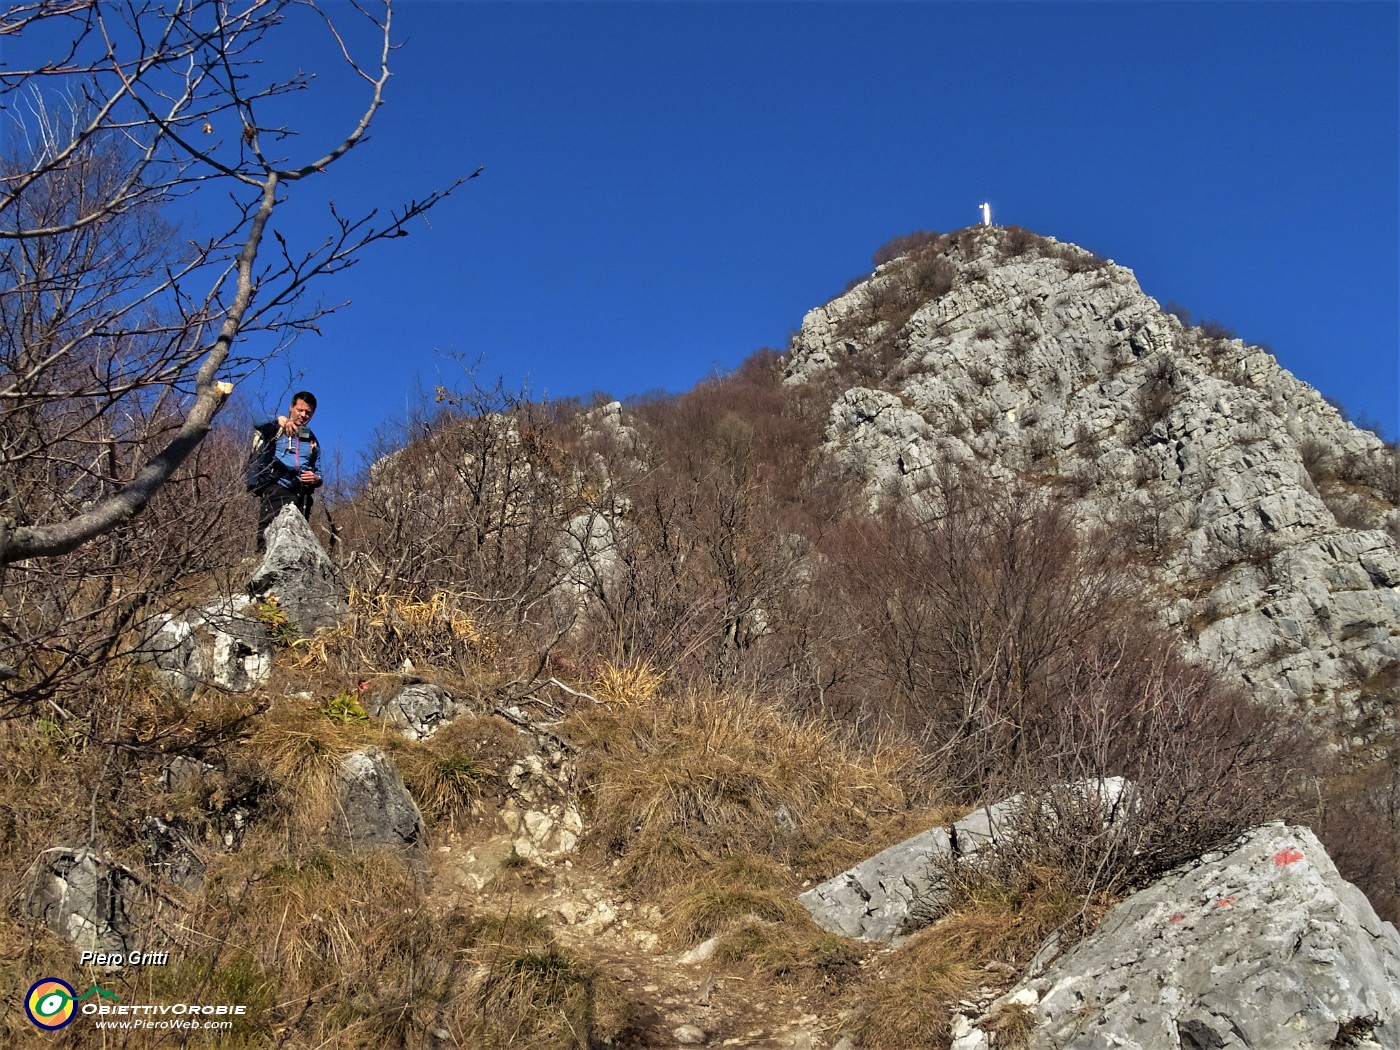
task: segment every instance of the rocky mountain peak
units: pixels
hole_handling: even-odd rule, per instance
[[[824,451],[863,480],[870,503],[909,499],[936,511],[939,472],[949,466],[970,468],[992,478],[1029,478],[1068,492],[1086,526],[1103,526],[1134,545],[1161,598],[1161,613],[1206,661],[1242,679],[1258,696],[1307,704],[1317,718],[1368,738],[1394,722],[1400,689],[1400,480],[1396,450],[1348,421],[1320,393],[1285,370],[1266,347],[1248,344],[1213,322],[1192,327],[1143,292],[1131,271],[1081,248],[1015,228],[975,227],[940,236],[919,233],[897,242],[871,275],[807,315],[785,358],[785,382],[818,387],[832,397]]]

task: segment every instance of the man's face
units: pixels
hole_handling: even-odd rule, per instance
[[[311,420],[315,410],[302,399],[298,399],[292,403],[289,413],[289,417],[294,426],[299,428],[304,426]]]

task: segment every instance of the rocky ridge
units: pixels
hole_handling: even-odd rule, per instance
[[[871,505],[908,498],[936,511],[940,469],[961,465],[994,477],[1027,476],[1074,493],[1083,523],[1130,536],[1150,566],[1163,620],[1177,627],[1198,654],[1268,700],[1302,702],[1315,719],[1367,739],[1395,724],[1400,662],[1400,512],[1396,454],[1371,433],[1350,424],[1318,392],[1283,369],[1267,349],[1232,337],[1215,326],[1189,327],[1142,291],[1131,271],[1076,248],[1012,228],[973,228],[918,247],[805,317],[785,360],[785,381],[834,391],[823,451],[863,481]]]

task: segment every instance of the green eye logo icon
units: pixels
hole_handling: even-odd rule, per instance
[[[34,984],[27,993],[25,1004],[27,1016],[37,1027],[47,1030],[56,1030],[64,1027],[72,1021],[75,1014],[75,993],[73,987],[58,978],[44,978]]]

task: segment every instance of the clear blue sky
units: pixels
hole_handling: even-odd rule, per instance
[[[484,165],[486,171],[412,229],[321,290],[323,299],[353,303],[294,346],[290,362],[322,400],[315,424],[324,444],[345,449],[350,467],[374,426],[402,412],[415,386],[455,381],[453,354],[481,360],[481,373],[554,396],[681,389],[765,346],[781,348],[806,311],[838,293],[886,239],[915,228],[946,230],[976,223],[980,201],[991,201],[995,220],[1077,243],[1134,270],[1144,290],[1272,346],[1284,366],[1394,437],[1400,434],[1397,279],[1398,128],[1397,3],[475,3],[408,0],[395,13],[402,50],[372,140],[327,175],[322,189],[342,210],[397,203]],[[335,125],[350,99],[338,90],[299,97],[293,118],[310,134]],[[305,192],[278,222],[289,237],[308,236],[322,216]],[[289,37],[281,45],[313,69],[320,51]],[[275,396],[285,390],[285,367],[265,380]]]

